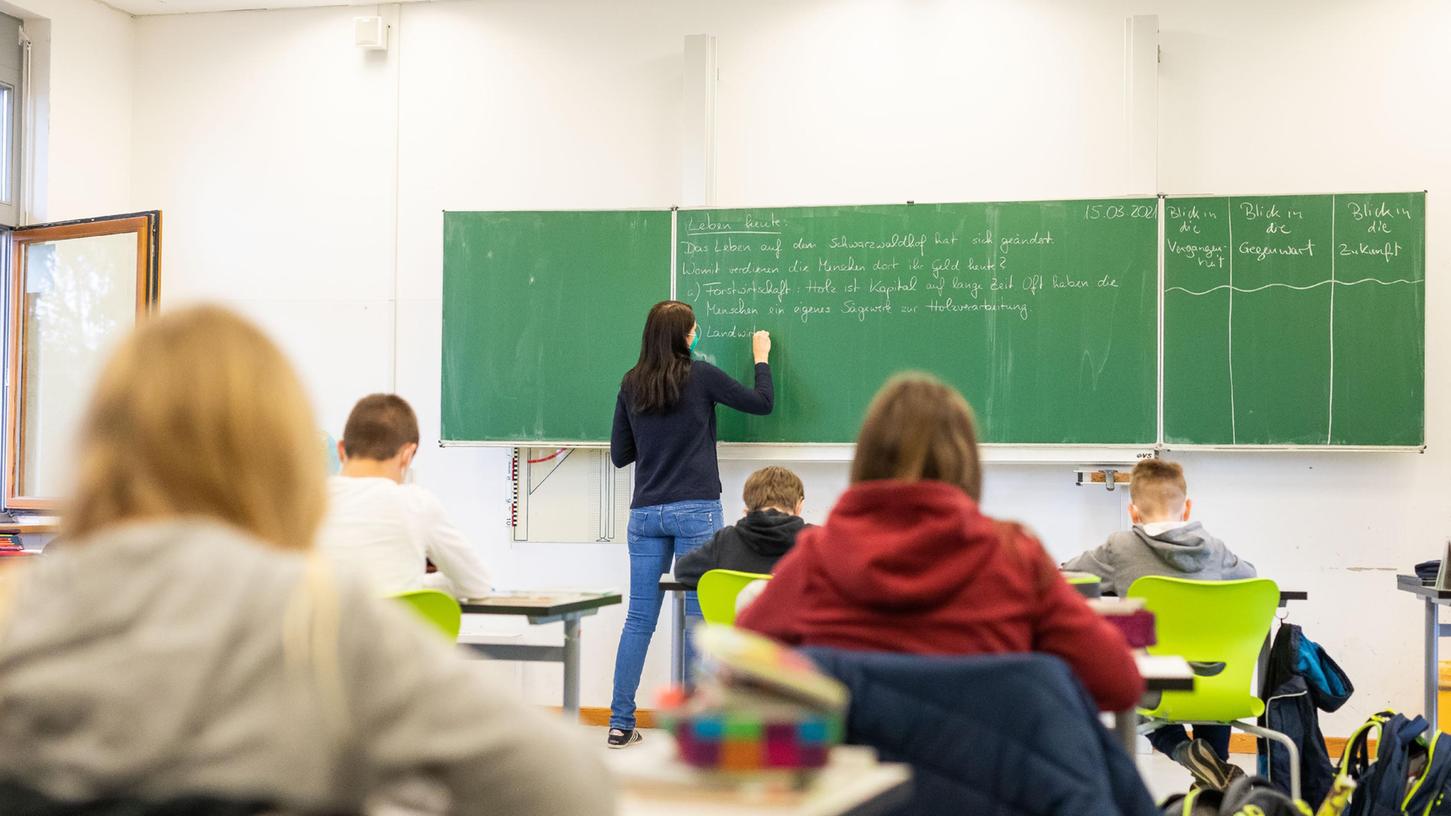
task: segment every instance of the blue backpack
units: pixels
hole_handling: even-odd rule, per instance
[[[1451,736],[1431,730],[1423,716],[1408,718],[1392,711],[1383,711],[1372,716],[1351,736],[1341,760],[1340,771],[1358,782],[1345,816],[1451,816],[1451,803],[1446,800],[1451,782]],[[1368,742],[1371,732],[1378,733],[1379,743],[1375,760],[1370,761]]]

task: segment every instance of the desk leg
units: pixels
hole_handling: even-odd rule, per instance
[[[1437,717],[1438,689],[1439,640],[1440,632],[1438,606],[1429,600],[1425,602],[1424,685],[1425,702],[1424,709],[1426,719],[1434,729],[1439,721]]]
[[[568,616],[564,620],[563,667],[563,711],[566,718],[570,723],[577,723],[579,719],[580,695],[580,619],[576,616]]]
[[[1136,760],[1137,736],[1136,730],[1138,721],[1137,708],[1126,711],[1117,712],[1113,715],[1114,719],[1114,731],[1130,760]]]
[[[677,590],[672,592],[673,600],[673,615],[671,644],[672,648],[671,681],[673,685],[683,687],[685,682],[685,665],[686,595],[684,591]]]

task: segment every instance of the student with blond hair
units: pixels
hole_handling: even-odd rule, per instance
[[[891,379],[873,399],[858,438],[847,491],[839,499],[823,526],[803,531],[758,598],[741,612],[736,624],[795,645],[923,654],[960,655],[1032,651],[1054,654],[1067,662],[1103,710],[1123,711],[1137,704],[1145,689],[1123,635],[1096,615],[1063,579],[1041,545],[1024,527],[987,517],[979,507],[982,479],[975,428],[970,408],[958,392],[927,374],[905,374]]]
[[[612,812],[609,780],[596,760],[578,749],[557,723],[520,705],[455,656],[446,642],[403,609],[333,571],[311,548],[326,506],[323,474],[307,400],[289,362],[257,328],[226,310],[202,306],[148,320],[121,344],[102,371],[79,430],[76,482],[63,511],[67,548],[8,574],[0,592],[0,787],[19,785],[66,803],[112,798],[151,804],[187,796],[262,803],[286,812],[362,812],[381,802],[430,813],[603,814]]]
[[[1192,506],[1182,465],[1161,459],[1148,459],[1137,463],[1131,475],[1129,513],[1132,529],[1113,532],[1104,544],[1069,561],[1062,568],[1098,575],[1110,592],[1123,596],[1137,579],[1147,576],[1163,576],[1205,581],[1237,580],[1257,577],[1254,565],[1242,559],[1190,517]],[[1192,741],[1184,725],[1164,725],[1147,736],[1153,746],[1190,771],[1201,786],[1224,791],[1243,771],[1229,762],[1230,727],[1226,725],[1194,725]]]

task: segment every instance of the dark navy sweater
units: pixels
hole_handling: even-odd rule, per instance
[[[757,416],[769,414],[773,406],[773,385],[768,363],[755,364],[755,390],[747,389],[717,367],[695,359],[678,403],[667,412],[646,414],[636,413],[623,386],[617,398],[611,442],[611,457],[616,468],[636,463],[634,494],[631,507],[644,507],[689,500],[720,500],[721,490],[716,448],[716,403]]]

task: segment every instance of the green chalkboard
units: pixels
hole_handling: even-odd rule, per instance
[[[607,442],[619,380],[636,359],[643,318],[651,305],[670,296],[671,213],[667,211],[602,211],[598,212],[454,212],[444,213],[442,371],[442,440],[478,442]]]
[[[745,381],[751,369],[749,336],[759,328],[773,332],[776,410],[766,418],[719,410],[720,440],[746,442],[843,443],[854,441],[869,400],[888,377],[904,369],[929,370],[956,386],[976,408],[983,442],[1026,444],[1154,444],[1157,433],[1157,200],[1151,199],[695,210],[678,213],[676,295],[694,306],[703,335],[697,354]]]
[[[1170,198],[1165,200],[1164,364],[1163,411],[1164,443],[1217,445],[1420,446],[1424,440],[1425,196],[1418,193]]]

